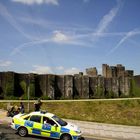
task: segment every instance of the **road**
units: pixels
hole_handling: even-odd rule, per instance
[[[46,138],[39,137],[35,136],[21,137],[13,130],[9,127],[11,126],[5,125],[0,124],[0,131],[2,134],[2,138],[0,135],[0,140],[46,140]],[[83,138],[86,140],[100,140],[102,139],[88,138]],[[55,140],[53,139],[48,139],[47,137],[47,140]]]

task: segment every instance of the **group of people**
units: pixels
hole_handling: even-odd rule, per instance
[[[7,115],[8,117],[12,117],[20,113],[22,113],[23,115],[24,111],[24,106],[22,102],[20,102],[20,106],[18,108],[17,104],[16,106],[9,106],[11,105],[7,106]]]
[[[7,116],[9,116],[14,117],[12,116],[19,114],[20,113],[24,114],[22,113],[25,113],[25,108],[23,103],[21,102],[20,101],[20,105],[19,108],[16,104],[16,106],[8,106],[7,109]],[[40,111],[40,110],[42,103],[40,99],[38,99],[34,104],[34,111]]]

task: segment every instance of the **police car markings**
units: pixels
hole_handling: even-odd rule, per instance
[[[37,129],[33,129],[32,132],[34,134],[36,134],[41,135],[41,131]]]
[[[27,121],[26,120],[24,126],[31,127],[33,127],[33,122]]]
[[[20,126],[21,125],[15,124],[15,129],[17,130]]]
[[[69,129],[62,127],[61,130],[62,134],[63,132],[68,133],[71,131]]]
[[[36,122],[28,121],[30,120],[24,120],[24,118],[22,122],[21,119],[19,123],[18,119],[22,116],[20,115],[18,115],[13,118],[16,126],[17,123],[17,126],[15,127],[13,122],[11,126],[13,129],[16,129],[21,126],[26,126],[24,127],[32,129],[28,131],[30,132],[28,133],[32,134],[45,136],[47,137],[60,138],[60,135],[64,133],[67,133],[71,135],[73,139],[74,140],[78,139],[80,135],[79,136],[75,136],[78,134],[75,131],[75,130],[64,127],[63,126],[61,127],[59,126],[56,130],[56,127],[54,127],[48,124],[42,124],[38,126]],[[47,112],[48,113],[34,112],[33,112],[29,114],[34,115],[40,115],[44,114],[48,116],[48,117],[52,117],[55,115]],[[20,122],[21,124],[21,125],[19,124]],[[14,127],[12,127],[13,124]]]
[[[50,136],[55,138],[59,138],[60,134],[61,133],[55,132],[51,132]]]
[[[47,124],[43,124],[42,129],[45,130],[49,130],[50,131],[51,130],[51,126]]]

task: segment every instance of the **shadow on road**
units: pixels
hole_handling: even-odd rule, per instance
[[[56,140],[54,139],[48,138],[37,136],[28,135],[27,137],[23,137],[19,136],[17,132],[10,128],[10,126],[6,124],[1,124],[0,127],[0,140]],[[81,140],[85,140],[84,136],[83,138],[82,136]]]

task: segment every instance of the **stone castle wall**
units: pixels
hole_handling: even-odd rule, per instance
[[[17,97],[25,98],[27,95],[27,93],[30,86],[30,98],[40,97],[46,99],[76,99],[101,98],[105,98],[124,97],[128,97],[133,94],[129,93],[134,91],[130,90],[132,89],[132,80],[135,80],[135,82],[140,81],[138,78],[134,78],[130,76],[124,76],[108,78],[102,76],[98,76],[94,77],[86,75],[78,74],[74,75],[56,75],[48,74],[44,75],[30,74],[20,74],[12,72],[1,72],[0,75],[0,98],[8,98],[12,96]]]
[[[129,77],[133,76],[134,72],[133,70],[125,70],[125,67],[123,65],[119,64],[118,64],[115,66],[110,66],[106,64],[103,64],[102,67],[102,73],[105,78],[120,77]]]

